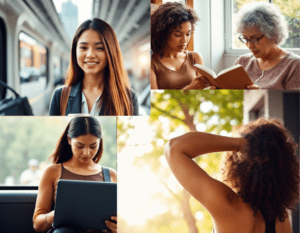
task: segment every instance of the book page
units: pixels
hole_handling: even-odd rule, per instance
[[[225,73],[235,69],[241,66],[242,65],[238,64],[236,65],[235,65],[231,67],[225,69],[219,72],[218,76],[219,76]]]
[[[196,67],[198,72],[203,76],[210,82],[212,86],[220,87],[220,86],[216,80],[216,74],[210,69],[204,66],[199,64],[195,64],[194,66]]]
[[[195,64],[193,65],[201,70],[203,70],[209,74],[214,78],[218,77],[217,76],[213,70],[209,69],[209,68],[199,64]]]

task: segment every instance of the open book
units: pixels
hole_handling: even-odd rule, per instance
[[[221,89],[245,89],[247,85],[253,85],[253,83],[245,71],[243,67],[239,64],[221,71],[217,76],[211,69],[199,64],[195,64],[194,66],[196,67],[198,72],[203,76],[205,77],[211,82],[212,86],[215,86]]]

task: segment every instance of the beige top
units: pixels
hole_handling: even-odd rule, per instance
[[[156,55],[152,55],[151,64],[151,69],[155,72],[157,80],[158,88],[161,89],[181,89],[190,84],[195,77],[197,76],[196,73],[196,68],[192,65],[194,65],[194,61],[193,56],[191,52],[186,51],[187,54],[186,59],[182,66],[180,70],[177,71],[171,70],[163,65],[159,60]]]
[[[235,64],[241,64],[244,68],[247,73],[254,84],[258,85],[262,89],[300,89],[300,56],[290,52],[277,64],[273,67],[267,70],[263,71],[259,67],[256,59],[252,53],[247,54],[240,57],[236,60]]]

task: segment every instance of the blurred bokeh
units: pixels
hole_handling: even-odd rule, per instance
[[[209,214],[198,201],[189,195],[177,181],[171,172],[164,157],[164,147],[167,141],[172,138],[194,130],[224,135],[231,135],[232,129],[242,124],[243,114],[243,91],[232,90],[176,91],[169,90],[152,92],[151,109],[151,114],[150,118],[138,117],[118,117],[117,123],[118,133],[118,197],[119,201],[118,208],[119,223],[118,228],[122,232],[158,232],[162,233],[169,232],[193,232],[210,233],[212,229],[212,220]],[[220,167],[221,153],[214,153],[200,157],[195,160],[208,174],[217,179],[221,179]]]
[[[35,183],[31,183],[21,182],[20,176],[25,170],[32,169],[38,177],[48,163],[49,165],[48,157],[54,150],[58,140],[65,129],[68,123],[73,118],[69,117],[1,117],[0,118],[0,185],[39,185]],[[103,133],[104,151],[100,164],[109,167],[116,169],[116,117],[98,117],[101,127]]]

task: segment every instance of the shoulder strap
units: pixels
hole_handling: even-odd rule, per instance
[[[109,169],[105,167],[101,167],[103,168],[103,172],[104,182],[111,182],[111,179]]]
[[[61,116],[65,116],[65,114],[67,106],[68,101],[71,88],[71,86],[64,86],[62,92],[61,91],[60,106],[60,114]]]
[[[19,95],[15,90],[10,87],[4,82],[1,80],[0,79],[0,84],[11,91],[15,94],[15,97],[19,97]]]

